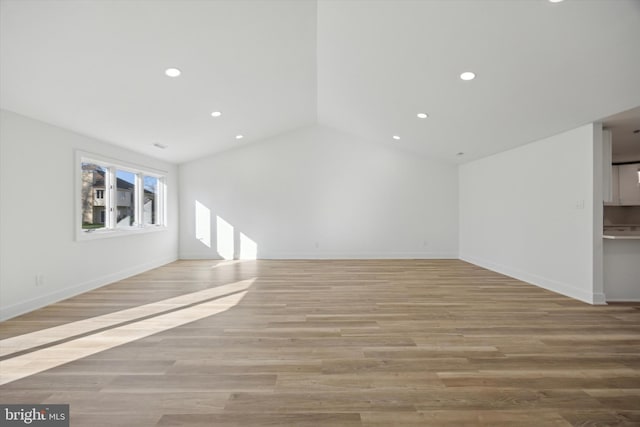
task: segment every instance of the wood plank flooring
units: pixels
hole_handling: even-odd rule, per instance
[[[7,382],[0,387],[0,403],[70,403],[72,426],[466,426],[640,426],[640,303],[591,306],[457,260],[260,261],[179,261],[0,324],[0,374]]]

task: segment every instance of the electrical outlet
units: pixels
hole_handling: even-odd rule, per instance
[[[45,282],[45,280],[44,275],[40,273],[35,276],[35,282],[36,286],[43,286]]]

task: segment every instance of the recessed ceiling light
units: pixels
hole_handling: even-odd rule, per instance
[[[562,0],[549,0],[549,2],[554,3],[558,3],[564,1]]]
[[[235,136],[235,139],[239,139],[238,140],[243,138],[243,135],[239,134]]]
[[[396,135],[394,135],[391,137],[395,140],[400,140],[400,136]]]
[[[153,146],[154,146],[161,149],[165,149],[169,146],[159,143],[154,143]]]
[[[463,72],[460,76],[461,79],[467,81],[473,80],[476,76],[475,73],[471,72]]]
[[[464,154],[464,152],[459,152],[455,155],[459,156],[463,156]]]
[[[165,70],[165,74],[170,77],[176,77],[180,76],[181,72],[179,69],[175,68],[169,68]]]
[[[417,116],[419,118],[424,119],[428,117],[428,114],[424,113],[418,113]]]
[[[211,116],[214,117],[220,117],[222,113],[219,111],[215,111],[211,113]]]

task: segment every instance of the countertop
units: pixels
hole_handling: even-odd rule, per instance
[[[640,227],[636,224],[626,224],[622,225],[604,225],[603,238],[608,239],[618,239],[631,240],[636,239],[640,240]]]
[[[624,240],[640,240],[640,234],[633,235],[625,234],[614,235],[610,233],[608,233],[601,236],[605,239]]]

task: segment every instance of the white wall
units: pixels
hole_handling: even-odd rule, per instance
[[[603,303],[602,284],[602,198],[594,197],[595,192],[602,193],[602,186],[595,181],[602,179],[602,168],[597,168],[597,162],[601,161],[601,127],[591,124],[460,166],[459,170],[460,188],[460,255],[461,259],[590,303]]]
[[[313,126],[179,166],[181,224],[180,235],[180,258],[226,258],[243,256],[240,232],[256,244],[258,258],[457,258],[457,169],[454,165],[432,161],[401,151],[394,147],[372,144],[323,126]],[[229,224],[218,231],[217,216]],[[202,220],[196,224],[196,201]]]
[[[178,229],[177,188],[177,167],[73,132],[3,110],[0,117],[0,318],[8,318],[105,284],[175,260],[177,256]],[[94,153],[132,163],[168,171],[169,230],[145,234],[87,241],[75,241],[75,166],[75,149]],[[45,284],[36,287],[36,274],[43,274]]]

